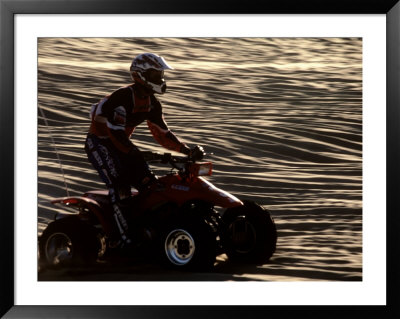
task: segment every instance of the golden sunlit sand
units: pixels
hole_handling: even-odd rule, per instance
[[[40,38],[38,44],[38,104],[49,123],[47,127],[39,111],[38,129],[38,236],[54,216],[55,210],[48,201],[52,198],[67,195],[55,148],[59,154],[70,195],[79,195],[88,190],[105,188],[87,159],[83,147],[89,123],[90,105],[114,90],[129,83],[129,66],[132,58],[139,53],[153,52],[163,56],[175,69],[166,74],[168,90],[160,99],[163,104],[166,122],[179,138],[192,146],[199,144],[214,155],[208,159],[214,162],[213,175],[208,179],[217,186],[239,197],[254,200],[270,210],[278,228],[278,242],[276,252],[268,264],[257,266],[231,265],[222,254],[213,273],[197,274],[170,272],[142,261],[114,267],[108,265],[71,271],[42,271],[38,280],[242,280],[295,281],[324,280],[333,281],[362,281],[362,41],[354,38],[281,38],[277,39],[249,38],[160,38],[133,39],[115,38]],[[146,124],[141,124],[133,135],[133,142],[143,150],[164,151],[153,139]],[[153,167],[159,176],[169,170],[168,166]]]

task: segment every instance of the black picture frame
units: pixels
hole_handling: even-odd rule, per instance
[[[398,163],[400,163],[399,145],[400,127],[400,83],[399,79],[400,35],[400,5],[397,0],[319,0],[241,1],[202,1],[198,2],[174,0],[167,1],[157,0],[105,0],[101,1],[93,0],[76,1],[72,0],[60,0],[48,1],[0,0],[0,37],[1,43],[0,60],[0,187],[1,219],[0,242],[2,246],[0,261],[0,315],[6,318],[167,318],[203,318],[207,317],[224,318],[264,317],[329,318],[389,318],[400,317],[399,298],[398,287],[400,283],[397,263],[400,253],[396,245],[399,241],[399,205],[397,199],[399,192],[399,176]],[[25,306],[15,305],[14,298],[14,166],[14,20],[15,14],[40,14],[113,14],[124,13],[147,14],[280,14],[385,14],[387,23],[387,104],[386,109],[387,137],[386,141],[387,151],[387,201],[386,205],[387,225],[387,306],[205,306]]]

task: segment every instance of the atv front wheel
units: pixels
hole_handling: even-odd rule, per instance
[[[248,201],[244,201],[244,205],[226,210],[223,216],[223,220],[225,224],[225,242],[226,252],[230,260],[239,262],[260,264],[268,262],[268,261],[275,251],[276,247],[277,237],[276,226],[268,211],[264,209],[256,203]]]
[[[66,267],[94,263],[98,256],[101,246],[94,228],[84,223],[75,216],[63,218],[50,223],[39,239],[39,246],[40,262],[49,267]]]
[[[168,267],[182,270],[186,269],[195,270],[208,270],[213,267],[216,257],[216,237],[215,233],[210,225],[206,223],[205,219],[199,216],[192,216],[190,217],[178,218],[167,226],[162,233],[160,249],[163,263]]]

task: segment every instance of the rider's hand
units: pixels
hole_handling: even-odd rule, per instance
[[[189,155],[193,161],[201,160],[204,157],[205,153],[203,147],[197,145],[190,151],[190,155]]]
[[[205,153],[203,147],[202,147],[198,145],[191,149],[184,144],[183,144],[181,148],[180,152],[189,156],[193,161],[200,160],[204,157]]]

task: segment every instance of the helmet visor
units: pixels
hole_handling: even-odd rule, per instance
[[[157,84],[159,84],[163,83],[164,79],[164,72],[162,69],[161,71],[154,69],[149,69],[142,73],[146,81]]]

